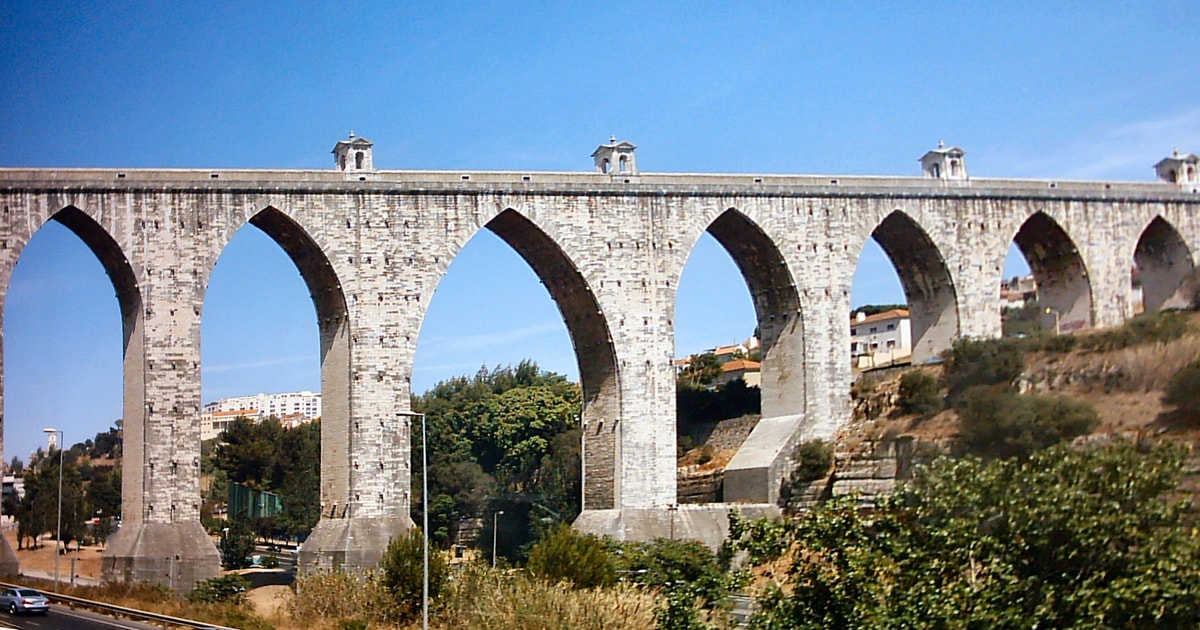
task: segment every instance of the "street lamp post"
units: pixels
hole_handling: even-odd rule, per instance
[[[494,513],[493,534],[493,542],[492,569],[496,567],[497,546],[498,532],[498,516],[503,515],[505,511],[500,510]]]
[[[58,547],[61,541],[62,505],[63,494],[62,490],[63,468],[63,455],[64,451],[63,447],[65,440],[65,433],[61,430],[47,427],[43,430],[48,436],[54,434],[58,434],[58,447],[60,454],[58,488],[57,522],[56,527],[55,571],[54,586],[55,593],[59,591],[59,552]]]
[[[1059,336],[1061,334],[1060,319],[1060,312],[1052,307],[1045,307],[1045,314],[1053,314],[1054,320],[1055,336]]]
[[[426,422],[426,414],[409,411],[402,411],[397,414],[408,418],[420,417],[421,421],[422,449],[422,492],[423,514],[422,532],[423,536],[423,581],[422,604],[422,630],[428,630],[429,578],[429,546],[428,523],[428,478],[427,455]]]

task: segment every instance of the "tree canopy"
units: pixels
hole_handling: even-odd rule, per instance
[[[503,536],[498,537],[502,552],[514,557],[520,548],[553,522],[572,521],[579,511],[579,435],[580,388],[560,375],[544,372],[533,361],[523,361],[519,365],[480,371],[470,377],[457,377],[440,383],[412,401],[414,411],[425,413],[428,437],[430,535],[438,544],[447,545],[453,540],[463,519],[484,517],[503,509]],[[421,447],[419,426],[413,426],[412,439],[414,519],[419,519],[424,506],[419,500],[421,488]],[[485,537],[490,539],[493,519],[485,518]]]
[[[942,459],[918,470],[914,479],[868,514],[848,500],[833,501],[803,515],[796,523],[772,528],[750,527],[736,519],[730,532],[734,547],[749,551],[771,549],[777,554],[787,550],[791,561],[784,587],[772,589],[762,600],[763,610],[752,623],[753,628],[1031,628],[1130,628],[1195,627],[1200,621],[1200,534],[1192,526],[1195,514],[1191,504],[1174,496],[1186,468],[1185,450],[1166,446],[1152,448],[1121,442],[1081,450],[1058,446],[1035,453],[1027,459]],[[771,531],[779,542],[760,540]]]

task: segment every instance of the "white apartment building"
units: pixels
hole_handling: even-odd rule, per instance
[[[293,427],[301,422],[314,420],[321,417],[321,394],[307,391],[274,394],[262,393],[250,396],[234,397],[217,400],[204,405],[201,417],[201,439],[205,440],[217,437],[237,417],[259,420],[273,416],[284,422],[285,426]]]

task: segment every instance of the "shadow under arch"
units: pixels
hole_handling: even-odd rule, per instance
[[[351,380],[350,369],[351,339],[346,299],[336,272],[321,247],[300,224],[276,208],[268,206],[249,218],[248,222],[269,236],[292,260],[308,288],[317,316],[320,350],[322,408],[321,431],[321,500],[324,505],[346,505],[351,491],[350,473],[345,464],[350,454],[351,416],[350,402]]]
[[[546,287],[559,310],[569,333],[577,360],[582,387],[586,486],[584,509],[615,509],[619,440],[617,420],[620,416],[620,387],[617,360],[607,321],[593,292],[576,265],[553,239],[529,219],[512,209],[506,209],[484,225],[518,253],[530,266]]]
[[[1092,290],[1085,265],[1074,242],[1065,230],[1046,213],[1040,211],[1028,217],[1012,240],[1026,259],[1036,282],[1039,305],[1044,309],[1042,327],[1057,333],[1089,328],[1093,325]]]
[[[749,288],[755,310],[760,340],[761,364],[761,404],[763,418],[804,413],[806,400],[805,347],[798,291],[780,250],[767,234],[747,216],[734,208],[729,208],[716,217],[706,229],[733,259]]]
[[[940,251],[924,229],[906,213],[895,209],[877,225],[871,235],[884,251],[894,266],[901,282],[909,308],[912,331],[912,363],[920,363],[936,356],[943,350],[949,348],[960,331],[956,292],[950,272]]]
[[[1194,264],[1191,251],[1176,229],[1159,214],[1143,230],[1137,242],[1134,257],[1142,288],[1144,311],[1151,312],[1171,308],[1188,308],[1197,290]]]

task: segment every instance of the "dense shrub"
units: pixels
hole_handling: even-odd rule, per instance
[[[923,370],[906,372],[900,379],[898,394],[897,411],[902,414],[928,416],[936,413],[942,409],[943,403],[940,394],[940,388],[937,380],[934,376]]]
[[[1176,413],[1182,416],[1196,419],[1200,419],[1200,360],[1184,366],[1173,375],[1164,390],[1163,403],[1174,408]]]
[[[235,574],[212,578],[198,583],[192,591],[187,594],[187,601],[194,603],[226,603],[241,604],[245,603],[250,584],[243,576]]]
[[[750,628],[1029,628],[1192,628],[1200,624],[1200,536],[1190,525],[1194,512],[1189,503],[1172,500],[1171,495],[1182,479],[1187,454],[1178,448],[1146,449],[1128,442],[1081,450],[1060,446],[1037,453],[1027,460],[942,459],[917,471],[916,477],[871,512],[862,512],[852,500],[841,499],[819,506],[785,527],[786,542],[771,545],[791,549],[785,585],[767,590]],[[734,545],[749,549],[760,542],[743,536]]]
[[[658,539],[652,542],[623,544],[618,546],[615,555],[620,573],[632,582],[657,589],[663,594],[655,613],[659,630],[687,630],[706,627],[701,620],[704,610],[713,611],[718,608],[736,582],[724,571],[715,554],[698,541]]]
[[[965,452],[987,458],[1027,457],[1034,452],[1090,432],[1098,423],[1098,415],[1091,405],[1062,396],[1019,395],[994,387],[976,387],[966,391],[960,398],[958,408],[960,445]]]
[[[380,583],[389,595],[390,601],[384,616],[396,620],[414,619],[420,612],[422,603],[424,582],[424,538],[421,531],[414,527],[407,534],[391,539],[380,561]],[[434,546],[429,553],[429,595],[431,600],[438,596],[448,577],[448,566],[444,552]]]
[[[818,439],[803,441],[795,447],[793,458],[795,462],[791,478],[794,482],[810,482],[825,477],[830,471],[833,465],[833,446],[829,441]]]
[[[552,582],[566,581],[578,588],[589,588],[612,585],[615,581],[616,575],[615,561],[603,542],[595,536],[578,532],[565,523],[555,527],[540,541],[534,545],[530,551],[527,567],[531,574],[538,578]]]
[[[1023,356],[1017,345],[1011,341],[1000,339],[989,339],[979,340],[962,338],[955,341],[952,347],[943,354],[945,361],[942,380],[948,391],[948,401],[957,408],[957,400],[967,389],[978,386],[998,386],[1004,389],[1011,389],[1024,368]]]
[[[250,557],[255,551],[255,534],[251,526],[245,519],[235,518],[227,522],[218,543],[222,564],[227,569],[237,569],[244,568],[250,565]]]
[[[677,423],[679,427],[686,427],[698,423],[712,422],[761,412],[760,388],[747,386],[740,378],[714,390],[691,386],[686,381],[678,381],[676,386],[677,408]]]
[[[1162,311],[1141,314],[1127,321],[1123,326],[1094,334],[1079,337],[1079,345],[1082,349],[1097,351],[1110,351],[1138,345],[1157,343],[1166,343],[1177,339],[1192,330],[1186,314],[1176,311]]]

